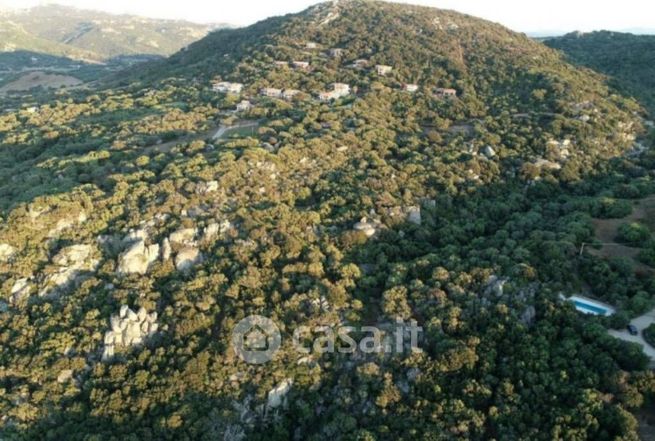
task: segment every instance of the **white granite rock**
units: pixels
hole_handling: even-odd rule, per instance
[[[181,250],[177,253],[175,260],[175,264],[178,271],[188,271],[203,260],[203,256],[201,252],[196,248],[192,247],[186,247]]]
[[[193,243],[195,237],[198,231],[194,228],[181,228],[172,233],[169,237],[170,244],[189,244]]]
[[[16,248],[8,244],[4,243],[3,243],[1,244],[0,245],[0,262],[7,262],[13,258],[17,251]]]
[[[268,392],[267,405],[268,408],[273,409],[278,407],[282,405],[285,397],[290,390],[293,383],[293,379],[285,379],[274,388]]]
[[[118,273],[123,275],[130,274],[145,274],[149,268],[159,257],[159,245],[157,244],[146,246],[144,240],[139,240],[132,244],[126,251],[122,253],[119,259]]]

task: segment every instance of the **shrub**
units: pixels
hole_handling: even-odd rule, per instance
[[[655,323],[653,323],[643,330],[642,333],[643,337],[649,345],[655,347]]]
[[[642,246],[650,239],[651,235],[649,229],[645,226],[636,222],[621,224],[618,230],[617,240],[620,242],[626,243],[633,246]]]

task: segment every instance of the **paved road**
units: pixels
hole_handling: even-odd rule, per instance
[[[610,335],[626,341],[642,344],[644,353],[651,358],[651,365],[655,363],[655,349],[644,340],[642,336],[642,330],[649,326],[650,324],[655,323],[655,309],[645,314],[632,320],[631,322],[639,331],[639,335],[635,336],[629,334],[628,330],[620,330],[622,331],[612,330],[609,331]]]

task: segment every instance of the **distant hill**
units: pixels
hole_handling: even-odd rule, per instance
[[[635,35],[631,34],[605,31],[588,33],[571,33],[561,37],[549,39],[545,42],[548,46],[564,51],[572,61],[607,75],[611,78],[612,85],[621,91],[633,96],[642,102],[649,110],[651,114],[655,114],[655,35]]]
[[[103,61],[114,57],[128,55],[152,55],[167,56],[194,41],[203,37],[212,30],[226,25],[212,25],[196,24],[183,21],[154,19],[125,15],[114,15],[102,12],[76,9],[57,5],[47,5],[16,11],[4,11],[0,16],[0,51],[7,52],[22,50],[89,61]]]

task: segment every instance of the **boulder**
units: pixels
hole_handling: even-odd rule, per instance
[[[483,155],[487,157],[487,158],[491,158],[496,156],[496,152],[495,151],[491,146],[487,145],[488,146],[483,147],[482,151]]]
[[[197,233],[196,228],[181,228],[174,232],[169,236],[169,240],[171,244],[180,244],[184,245],[193,243],[195,237]]]
[[[4,243],[3,243],[1,244],[0,245],[0,262],[7,262],[12,259],[17,252],[16,248],[8,244]]]
[[[83,212],[81,212],[76,216],[59,219],[54,227],[48,231],[47,236],[49,238],[53,238],[59,236],[59,234],[65,230],[70,228],[87,220],[87,215]]]
[[[201,253],[197,248],[191,247],[186,247],[179,251],[175,259],[175,265],[178,271],[188,271],[194,266],[202,261],[203,257]]]
[[[212,222],[205,227],[203,231],[203,240],[207,241],[211,240],[220,234],[221,227],[218,223],[214,222]]]
[[[82,264],[92,255],[94,249],[91,245],[81,244],[73,245],[62,249],[58,254],[53,257],[52,262],[60,266],[75,267],[86,266]]]
[[[10,292],[10,303],[15,305],[22,302],[29,294],[31,287],[29,283],[27,278],[22,278],[17,280],[13,285]]]
[[[104,337],[103,362],[113,357],[116,347],[122,347],[137,346],[141,344],[150,336],[158,330],[158,325],[156,322],[157,316],[156,312],[148,313],[146,309],[142,307],[136,313],[126,305],[122,305],[118,315],[114,315],[110,317],[110,330],[106,332]]]
[[[206,194],[218,191],[219,187],[219,182],[215,180],[211,180],[213,181],[203,182],[198,184],[197,187],[197,193],[202,194]]]
[[[282,405],[285,397],[292,387],[293,381],[292,379],[285,379],[274,388],[268,392],[267,405],[268,408],[273,409],[278,407]]]
[[[61,370],[57,378],[57,382],[60,384],[63,384],[68,382],[72,379],[73,375],[73,370],[69,369]]]
[[[155,244],[146,246],[144,240],[139,240],[129,247],[119,258],[118,273],[123,275],[130,274],[145,274],[151,265],[156,261],[159,256],[159,245]]]
[[[421,215],[421,211],[420,207],[414,206],[408,208],[407,213],[407,221],[416,225],[421,225],[422,221]]]
[[[364,217],[358,222],[354,224],[353,229],[356,231],[360,231],[364,233],[368,237],[375,235],[376,231],[376,225],[370,222]]]
[[[161,257],[163,262],[167,261],[171,258],[172,252],[172,248],[170,242],[168,238],[164,238],[161,249]]]
[[[535,307],[531,305],[526,308],[521,315],[521,319],[520,317],[521,322],[527,326],[529,326],[533,324],[536,318],[536,311]]]

